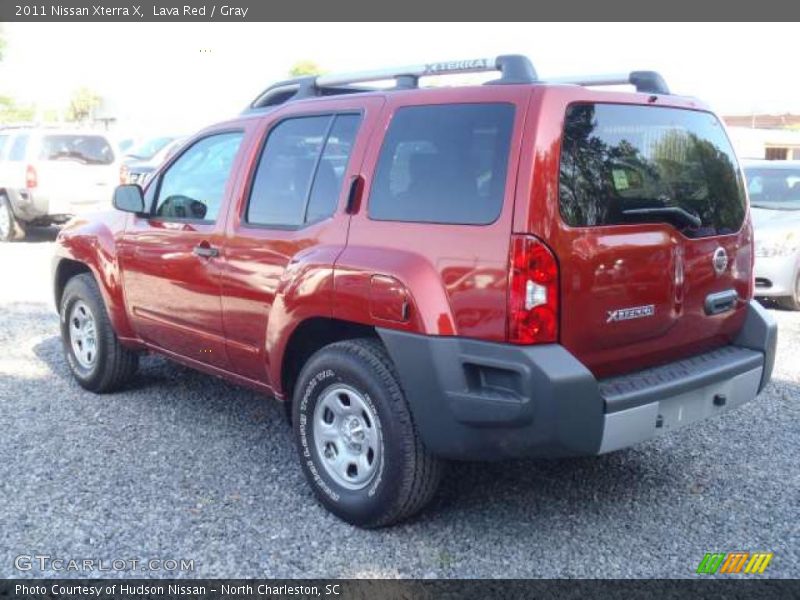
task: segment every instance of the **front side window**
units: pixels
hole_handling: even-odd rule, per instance
[[[114,153],[111,146],[104,137],[97,135],[47,135],[42,138],[39,160],[56,161],[68,160],[90,165],[111,165],[114,160]]]
[[[741,227],[745,214],[745,193],[733,151],[720,123],[712,114],[699,111],[661,107],[608,104],[579,103],[570,106],[566,113],[561,154],[559,192],[562,218],[569,226],[584,227],[649,222],[669,222],[689,238],[735,233]]]
[[[298,227],[331,216],[337,205],[345,173],[360,121],[360,115],[343,114],[293,118],[283,121],[274,127],[270,133],[258,164],[245,217],[247,223],[266,226],[285,227]]]
[[[369,215],[371,219],[381,220],[454,224],[489,224],[499,216],[503,204],[509,151],[514,115],[514,105],[501,103],[459,104],[404,107],[396,111],[383,142],[369,201]]]
[[[162,175],[158,189],[155,215],[163,218],[215,221],[223,202],[226,186],[230,176],[232,166],[243,137],[242,131],[212,135],[202,139],[195,143],[179,157]]]

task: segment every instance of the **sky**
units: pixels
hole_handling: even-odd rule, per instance
[[[360,23],[356,24],[214,23],[4,23],[8,47],[4,62],[0,62],[0,93],[47,108],[64,106],[74,89],[86,85],[104,97],[109,111],[119,118],[119,129],[137,133],[188,133],[213,122],[236,115],[266,86],[285,77],[295,61],[312,60],[329,72],[350,71],[454,59],[477,58],[513,53],[527,54],[542,78],[579,74],[615,73],[633,70],[659,70],[673,91],[699,97],[723,114],[800,112],[800,85],[797,78],[797,24],[605,24],[500,23],[480,24]]]

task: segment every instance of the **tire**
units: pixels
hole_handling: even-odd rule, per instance
[[[19,240],[25,238],[25,230],[21,224],[16,218],[14,214],[7,196],[0,194],[0,242],[9,242],[15,240]]]
[[[407,519],[422,509],[433,497],[441,478],[443,463],[428,452],[421,442],[391,360],[380,342],[372,339],[355,339],[331,344],[316,352],[303,367],[294,390],[292,422],[302,469],[315,494],[326,508],[345,521],[366,528],[382,527]]]
[[[139,354],[121,345],[112,327],[98,286],[93,276],[86,272],[73,277],[66,284],[59,309],[60,315],[62,344],[69,367],[76,380],[83,388],[96,393],[104,393],[116,391],[126,384],[134,375],[137,369]]]
[[[778,305],[787,310],[800,311],[800,272],[799,270],[795,278],[794,289],[794,293],[792,296],[782,297],[777,299]]]

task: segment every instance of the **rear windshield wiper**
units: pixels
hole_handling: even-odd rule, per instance
[[[700,227],[702,224],[702,220],[694,214],[680,207],[672,206],[674,207],[656,207],[646,208],[628,209],[622,210],[622,214],[628,216],[667,216],[676,218],[683,221],[686,224],[695,227]]]

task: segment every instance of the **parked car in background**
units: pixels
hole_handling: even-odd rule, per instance
[[[800,310],[800,161],[749,161],[744,164],[750,198],[755,240],[755,296],[775,299],[780,306],[792,310]]]
[[[89,130],[70,130],[58,128],[17,127],[0,130],[0,242],[24,237],[26,228],[32,226],[44,226],[63,223],[73,216],[92,210],[111,207],[111,196],[118,179],[119,159],[112,142],[105,133]]]
[[[172,135],[162,135],[145,138],[132,145],[124,154],[119,173],[119,180],[121,184],[128,183],[128,166],[151,161],[166,147],[176,140],[180,136]]]
[[[123,156],[127,154],[130,149],[132,149],[136,141],[134,138],[124,138],[118,141],[118,147],[120,151]]]
[[[170,142],[149,159],[135,160],[128,161],[121,166],[120,175],[120,183],[125,184],[125,183],[145,185],[150,176],[161,164],[167,160],[179,149],[186,138],[180,137]]]

